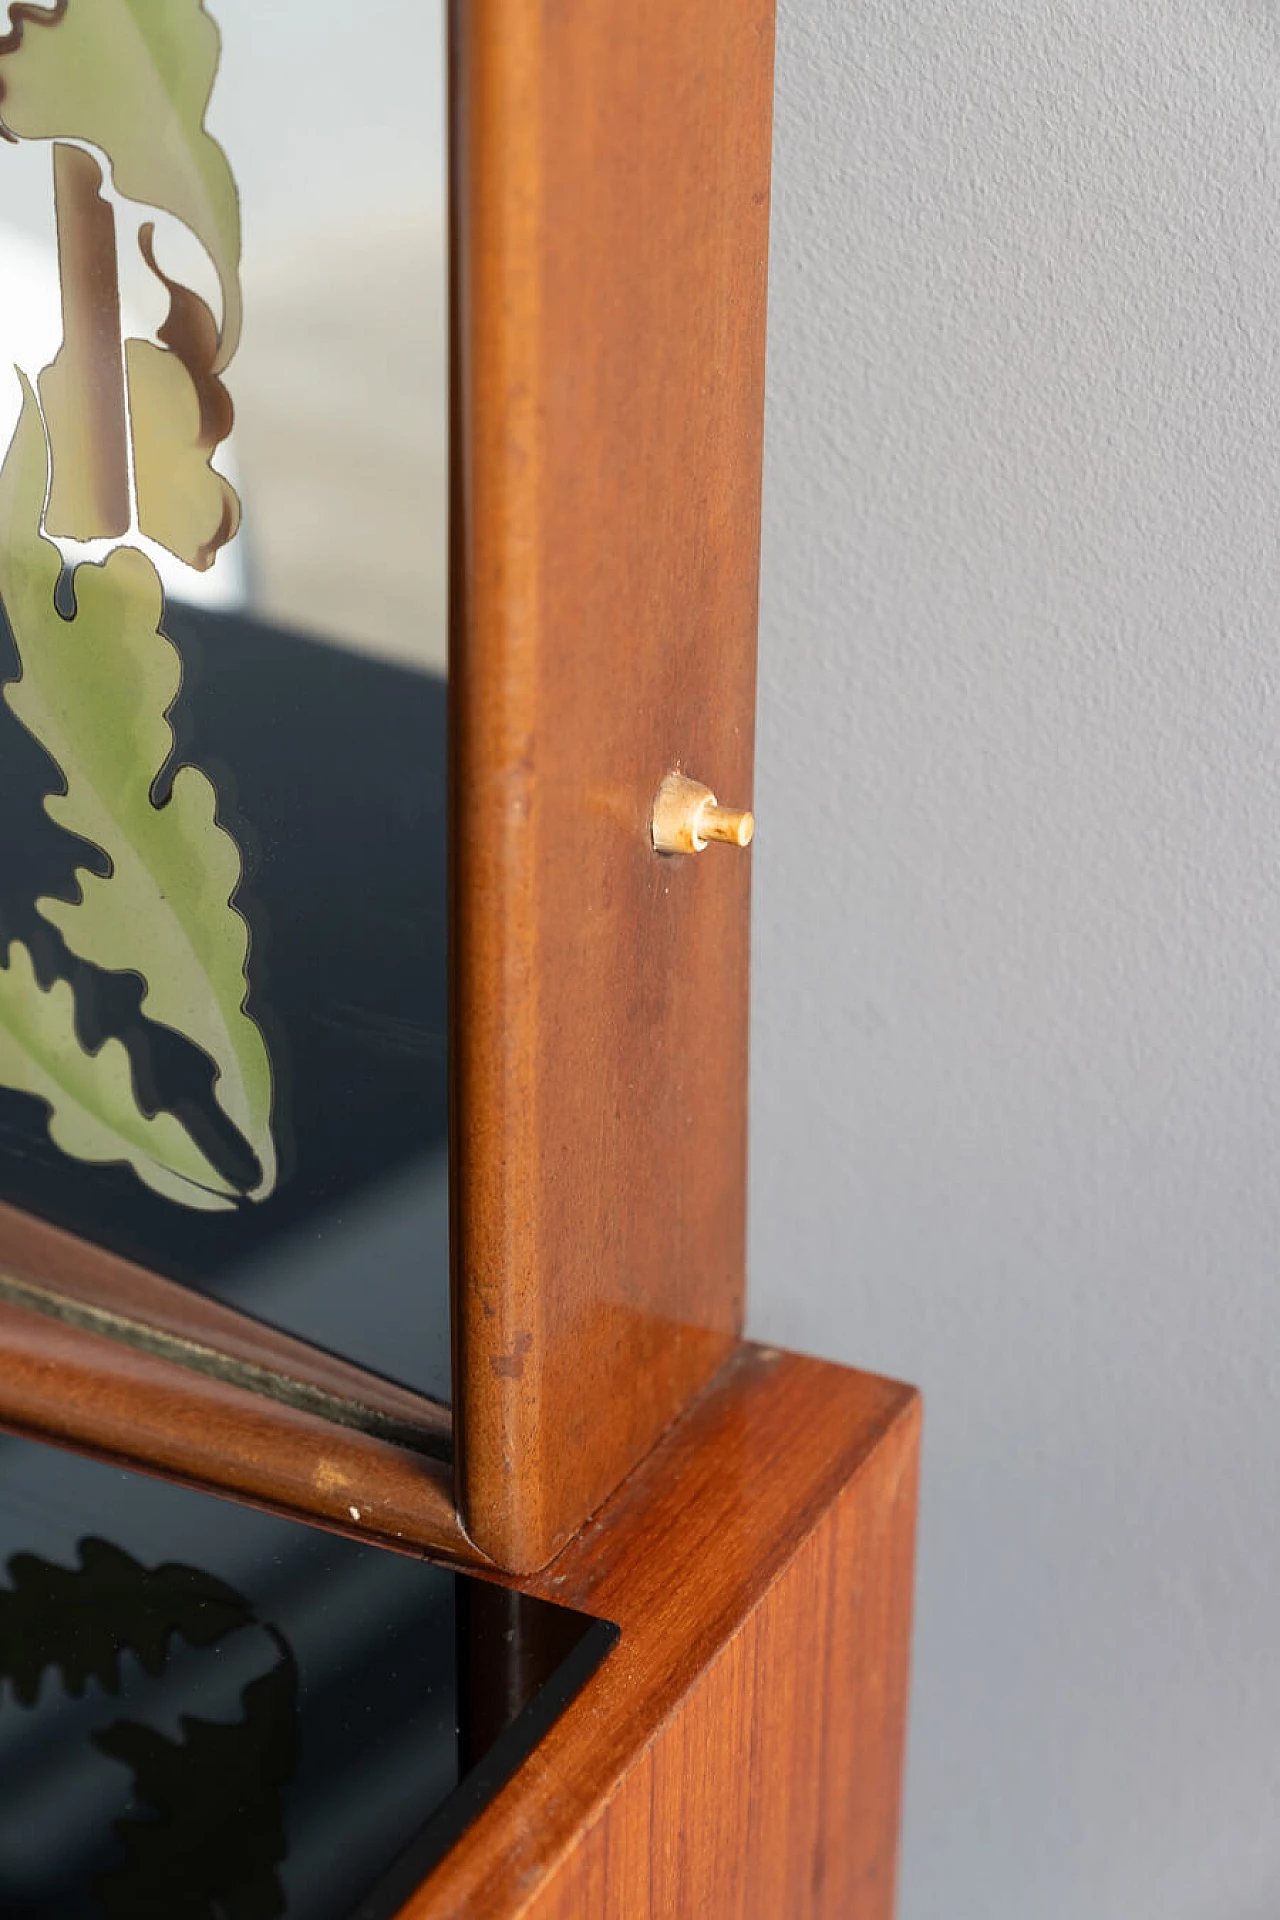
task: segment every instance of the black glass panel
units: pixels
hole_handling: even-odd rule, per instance
[[[617,1638],[613,1627],[400,1555],[18,1439],[0,1436],[0,1911],[10,1920],[374,1920],[391,1915],[530,1750]]]

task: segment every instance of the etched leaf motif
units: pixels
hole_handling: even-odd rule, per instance
[[[73,575],[76,617],[64,620],[54,605],[61,556],[38,530],[49,478],[45,431],[30,385],[23,377],[21,418],[0,474],[0,589],[21,664],[21,677],[5,686],[5,697],[22,724],[44,746],[63,774],[68,790],[46,798],[46,810],[58,824],[104,851],[112,867],[108,878],[78,869],[81,899],[74,903],[44,897],[36,904],[77,955],[109,970],[134,972],[144,981],[143,1012],[195,1041],[215,1063],[215,1097],[257,1155],[262,1175],[252,1197],[263,1197],[275,1186],[276,1164],[271,1134],[272,1075],[262,1033],[246,1011],[248,928],[232,902],[242,874],[236,842],[217,821],[215,790],[201,769],[183,765],[160,806],[151,795],[174,750],[168,714],[180,687],[178,652],[160,630],[163,592],[152,562],[134,548],[118,547],[102,565],[81,565]]]
[[[132,337],[125,344],[139,529],[195,569],[206,570],[239,528],[240,504],[233,487],[211,466],[211,455],[232,428],[234,412],[228,391],[212,370],[217,348],[217,327],[207,306],[195,293],[165,275],[155,261],[152,226],[143,226],[139,241],[144,260],[169,294],[169,315],[159,330],[160,345]],[[55,485],[57,476],[57,440],[53,433]]]
[[[76,147],[56,142],[53,152],[63,327],[63,346],[39,379],[39,394],[53,457],[53,475],[46,515],[47,531],[82,541],[121,536],[129,528],[128,439],[120,339],[121,328],[114,211],[101,195],[102,173],[92,156]]]
[[[278,1870],[289,1851],[285,1793],[299,1759],[299,1669],[294,1653],[278,1628],[256,1621],[253,1608],[236,1590],[202,1569],[171,1562],[151,1569],[111,1542],[90,1536],[79,1542],[80,1566],[65,1567],[29,1552],[8,1560],[9,1586],[0,1585],[0,1685],[22,1709],[38,1706],[47,1677],[72,1699],[84,1699],[90,1688],[140,1703],[127,1662],[135,1661],[153,1682],[166,1676],[175,1638],[198,1650],[213,1649],[247,1629],[274,1644],[277,1657],[270,1669],[238,1689],[231,1719],[178,1713],[178,1738],[142,1721],[119,1718],[89,1734],[93,1748],[132,1772],[124,1818],[114,1821],[114,1860],[84,1888],[92,1910],[112,1920],[274,1920],[288,1905]],[[151,1688],[140,1697],[143,1708],[163,1711],[173,1696]],[[227,1689],[206,1664],[203,1675],[214,1698],[231,1706]]]
[[[138,1107],[128,1055],[119,1040],[108,1039],[95,1054],[84,1049],[76,1032],[73,992],[66,981],[56,981],[46,992],[40,988],[28,950],[15,941],[0,972],[0,1084],[37,1097],[49,1107],[49,1136],[59,1149],[77,1159],[96,1164],[126,1163],[152,1190],[195,1209],[218,1210],[233,1206],[232,1192],[175,1117],[163,1112],[149,1119]]]
[[[79,1542],[79,1567],[64,1567],[30,1553],[15,1554],[8,1562],[9,1586],[0,1588],[0,1682],[9,1681],[16,1703],[27,1708],[36,1704],[45,1673],[58,1672],[64,1692],[79,1699],[91,1680],[111,1694],[120,1692],[122,1654],[132,1651],[145,1672],[156,1677],[164,1670],[170,1639],[180,1635],[191,1647],[206,1648],[253,1621],[252,1608],[234,1589],[203,1571],[174,1562],[148,1569],[123,1549],[90,1535]]]
[[[123,1865],[93,1881],[98,1907],[107,1920],[135,1920],[160,1914],[179,1920],[276,1920],[289,1906],[277,1869],[289,1852],[283,1794],[298,1760],[298,1672],[288,1648],[275,1667],[241,1689],[242,1718],[229,1724],[182,1713],[178,1741],[145,1724],[122,1720],[92,1738],[98,1750],[132,1769],[134,1799],[142,1812],[114,1824],[126,1857]]]
[[[0,118],[11,133],[23,138],[81,139],[103,150],[112,163],[114,185],[126,198],[170,212],[186,224],[203,244],[218,274],[223,294],[223,315],[215,371],[223,370],[235,351],[241,327],[240,218],[236,186],[224,151],[203,127],[220,53],[220,32],[200,0],[61,0],[45,14],[27,4],[11,7],[12,32],[0,42]]]

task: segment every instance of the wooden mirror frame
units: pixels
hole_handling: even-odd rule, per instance
[[[764,361],[773,21],[769,0],[653,0],[645,8],[528,6],[527,0],[454,0],[451,12],[453,128],[453,564],[451,670],[454,1374],[453,1469],[438,1408],[12,1210],[0,1214],[0,1423],[346,1525],[455,1557],[523,1571],[543,1565],[647,1453],[735,1347],[743,1311],[749,853],[724,846],[688,856],[655,854],[648,824],[658,782],[679,769],[738,807],[750,806]]]
[[[719,847],[688,856],[655,854],[649,820],[658,784],[677,769],[741,808],[751,805],[772,89],[772,7],[747,0],[555,8],[486,0],[455,6],[458,405],[455,628],[451,665],[455,903],[455,1385],[460,1505],[469,1534],[499,1563],[518,1569],[542,1565],[636,1464],[724,1359],[741,1331],[744,1293],[749,852]]]

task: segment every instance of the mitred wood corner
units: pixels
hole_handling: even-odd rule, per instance
[[[405,1920],[810,1920],[891,1920],[894,1905],[908,1683],[920,1412],[913,1390],[864,1374],[746,1346],[592,1523],[525,1590],[582,1608],[621,1626],[620,1643],[517,1774],[402,1910]]]

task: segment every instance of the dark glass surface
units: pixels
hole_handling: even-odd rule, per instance
[[[441,1400],[449,1398],[444,846],[448,484],[445,8],[436,0],[384,0],[354,24],[341,0],[212,0],[209,6],[154,7],[119,34],[92,5],[0,17],[0,469],[0,823],[0,1197]],[[172,710],[172,639],[182,658],[183,688]]]
[[[0,1087],[0,1197],[444,1401],[449,1399],[445,827],[445,682],[436,676],[315,643],[245,617],[171,604],[165,628],[183,655],[184,681],[173,715],[178,752],[214,776],[222,814],[244,853],[245,872],[236,902],[251,926],[254,1012],[267,1038],[276,1075],[280,1182],[268,1199],[224,1213],[194,1213],[152,1193],[124,1166],[95,1166],[60,1153],[50,1140],[43,1103]],[[0,933],[28,944],[41,975],[73,982],[90,1047],[109,1033],[123,1038],[144,1088],[187,1119],[205,1150],[235,1176],[237,1137],[210,1095],[212,1064],[190,1042],[140,1015],[141,980],[100,970],[74,956],[34,904],[42,895],[72,896],[86,847],[55,826],[42,807],[57,772],[3,701],[0,705],[0,817],[6,822],[0,873]],[[0,612],[0,682],[17,669]]]
[[[10,1920],[375,1920],[390,1916],[528,1752],[616,1640],[614,1628],[430,1565],[16,1438],[0,1438],[0,1911]]]

